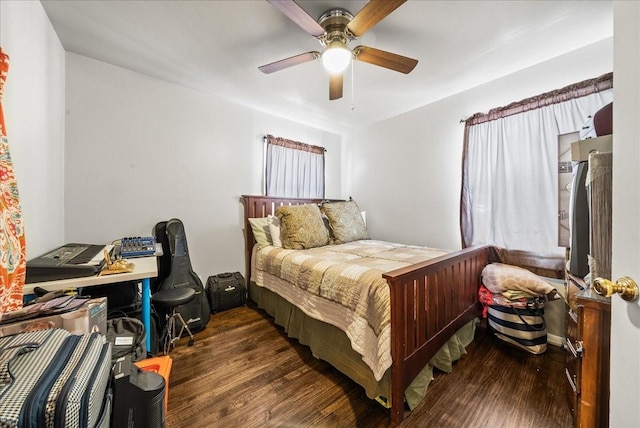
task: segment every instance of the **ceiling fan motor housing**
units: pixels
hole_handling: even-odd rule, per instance
[[[319,19],[318,23],[324,28],[326,33],[317,38],[324,47],[338,43],[339,43],[346,47],[352,40],[357,38],[349,32],[347,26],[353,18],[353,15],[345,9],[339,8],[326,11]]]

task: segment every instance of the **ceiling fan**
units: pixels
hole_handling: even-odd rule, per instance
[[[406,74],[410,73],[417,64],[417,60],[367,46],[358,46],[350,50],[348,44],[358,38],[405,2],[407,0],[371,0],[354,16],[347,10],[340,8],[329,9],[316,21],[309,15],[293,0],[266,0],[270,3],[305,31],[317,39],[325,49],[321,53],[317,51],[312,51],[297,55],[258,67],[261,72],[268,74],[290,67],[321,58],[324,66],[330,72],[329,99],[334,100],[341,98],[343,94],[343,77],[344,71],[353,59],[383,67]]]

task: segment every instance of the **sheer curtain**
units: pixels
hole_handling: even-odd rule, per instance
[[[265,137],[266,145],[265,186],[267,196],[310,198],[324,199],[325,184],[324,175],[324,148],[268,135]]]
[[[607,75],[493,110],[486,114],[477,114],[465,121],[465,137],[463,155],[463,173],[461,199],[461,227],[463,246],[486,243],[526,256],[529,262],[513,264],[537,265],[554,270],[561,269],[565,249],[558,246],[558,193],[558,135],[579,131],[589,116],[613,100],[612,74]]]

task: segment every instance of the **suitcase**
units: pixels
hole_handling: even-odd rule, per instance
[[[111,367],[111,346],[102,335],[95,333],[83,335],[73,335],[65,330],[54,328],[8,336],[0,338],[0,426],[19,427],[108,427],[110,423],[111,405],[111,393],[109,387]]]
[[[226,310],[244,305],[247,300],[247,292],[244,277],[238,272],[232,273],[223,273],[209,277],[207,281],[206,288],[207,295],[212,313]]]

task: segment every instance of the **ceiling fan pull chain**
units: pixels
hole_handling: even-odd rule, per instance
[[[355,61],[351,61],[351,76],[352,82],[351,86],[352,90],[352,97],[351,110],[355,110],[355,80],[354,75]]]

